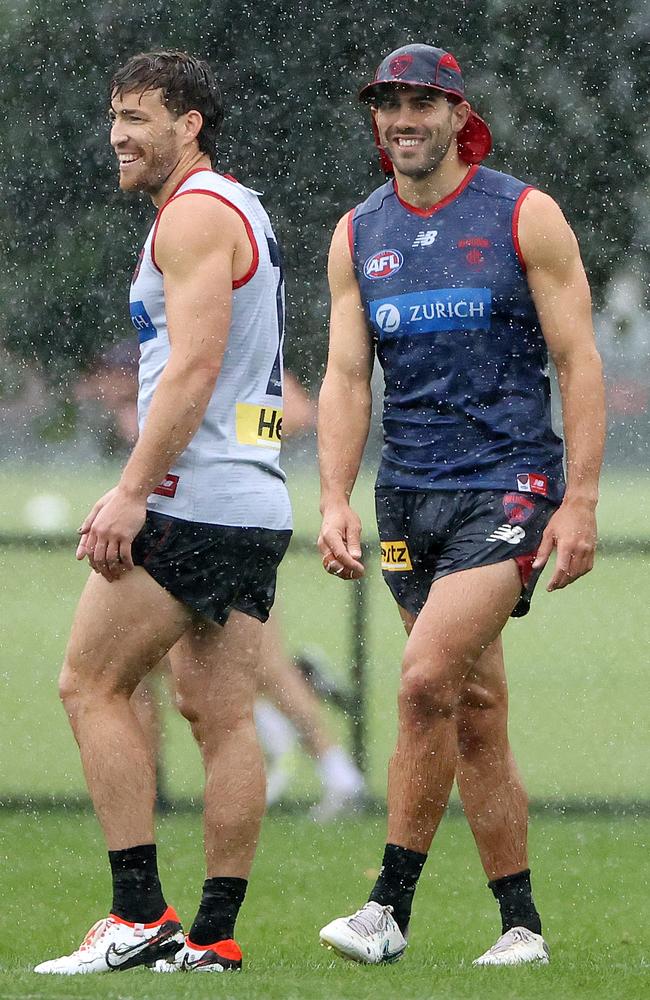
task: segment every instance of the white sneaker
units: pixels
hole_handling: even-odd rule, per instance
[[[541,935],[535,933],[524,927],[519,926],[511,929],[502,935],[492,947],[473,962],[473,966],[500,965],[514,965],[533,962],[548,964],[550,955],[548,946]]]
[[[218,973],[240,971],[242,967],[242,953],[237,943],[231,939],[225,940],[206,946],[196,945],[186,939],[183,945],[171,959],[157,961],[152,967],[153,971],[161,973],[182,972],[214,972]]]
[[[394,962],[401,957],[407,945],[407,941],[392,916],[392,907],[382,905],[376,902],[368,902],[352,916],[335,919],[320,930],[321,944],[334,950],[344,958],[366,964],[378,964]]]
[[[90,929],[79,948],[72,954],[44,962],[35,967],[34,973],[70,975],[124,970],[141,965],[151,965],[158,959],[171,958],[185,942],[180,921],[174,909],[169,906],[160,920],[153,924],[131,923],[112,915],[99,921]]]

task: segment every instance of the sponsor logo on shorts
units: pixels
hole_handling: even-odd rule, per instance
[[[245,445],[267,447],[279,449],[281,440],[283,411],[274,407],[247,403],[236,403],[236,431],[238,443]]]
[[[535,505],[534,501],[525,496],[515,493],[509,493],[504,496],[503,501],[503,508],[510,524],[525,523],[533,513],[535,509]]]
[[[532,492],[543,496],[547,496],[548,490],[548,478],[545,474],[529,473],[517,474],[517,489],[521,492]]]
[[[388,277],[398,272],[401,268],[403,264],[403,256],[399,251],[392,249],[388,249],[377,252],[367,259],[364,265],[364,273],[367,278],[374,280]]]
[[[387,333],[413,334],[452,331],[489,329],[491,325],[491,290],[487,288],[452,288],[421,291],[397,296],[388,300],[384,299],[371,300],[370,305],[371,320],[380,331]]]
[[[382,571],[389,572],[403,572],[412,571],[412,565],[410,556],[406,542],[402,541],[381,541],[381,565]]]
[[[526,534],[524,529],[519,525],[503,524],[494,530],[491,534],[487,536],[486,540],[490,542],[505,542],[512,545],[517,545],[524,539]]]
[[[130,302],[130,311],[131,321],[138,335],[139,344],[141,344],[151,339],[157,338],[158,334],[157,330],[150,317],[144,305],[143,301],[139,300]]]
[[[164,480],[153,491],[154,494],[169,498],[174,498],[176,493],[180,477],[173,474],[167,474]]]

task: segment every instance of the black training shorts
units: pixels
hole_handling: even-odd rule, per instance
[[[267,620],[275,595],[277,569],[286,551],[292,534],[291,530],[273,530],[255,527],[236,527],[186,521],[147,510],[146,523],[132,543],[133,562],[144,568],[160,586],[189,607],[221,625],[225,624],[231,610],[235,609],[263,622]]]
[[[518,565],[522,582],[521,596],[511,616],[520,617],[528,612],[533,591],[541,571],[533,571],[532,564],[546,526],[557,507],[547,499],[537,495],[498,491],[405,491],[380,489],[376,491],[376,513],[381,544],[383,576],[398,604],[416,616],[426,602],[432,582],[454,572],[515,559]]]

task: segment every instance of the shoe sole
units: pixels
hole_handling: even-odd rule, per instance
[[[482,962],[478,960],[472,961],[472,966],[477,968],[492,967],[511,967],[523,965],[549,965],[549,960],[547,956],[527,959],[519,959],[512,961],[486,961]]]

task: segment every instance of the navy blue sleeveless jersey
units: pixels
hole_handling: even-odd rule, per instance
[[[537,493],[559,503],[563,494],[562,443],[551,428],[547,349],[528,287],[517,239],[518,209],[530,188],[513,177],[475,165],[453,193],[426,212],[400,200],[393,179],[378,189],[349,216],[350,248],[362,299],[386,383],[383,418],[384,443],[377,487],[419,490],[498,489]]]

